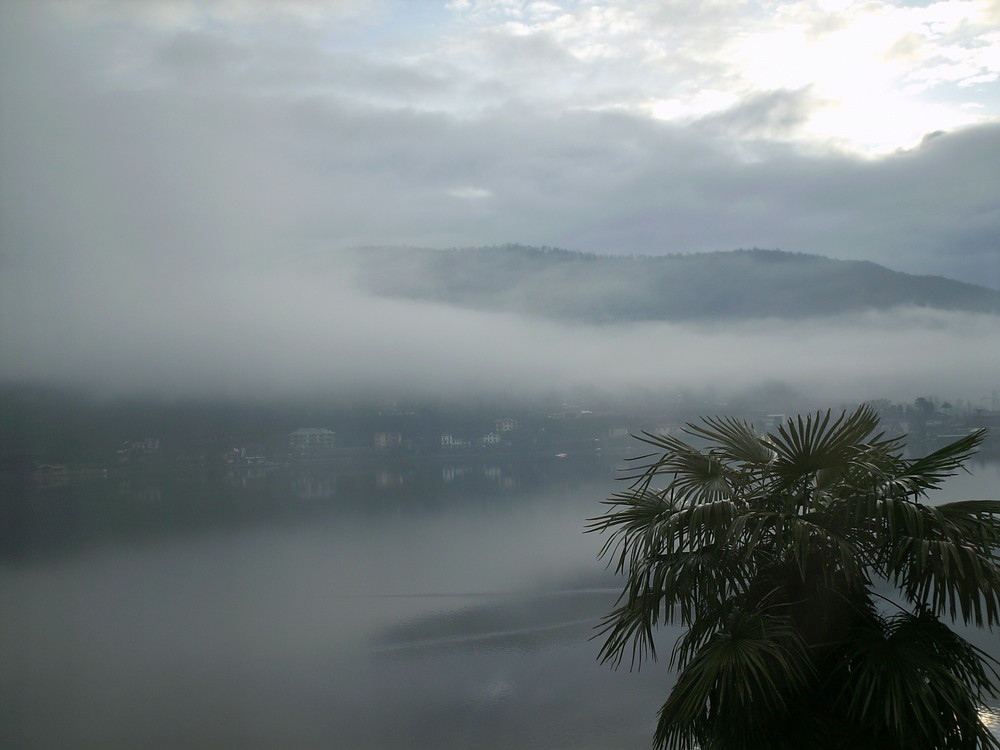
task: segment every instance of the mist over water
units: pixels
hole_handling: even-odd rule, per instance
[[[610,316],[606,325],[527,314],[540,306],[463,305],[441,293],[434,273],[413,278],[406,254],[365,283],[350,247],[450,248],[521,242],[617,256],[703,253],[752,246],[857,260],[999,288],[1000,189],[995,4],[971,3],[957,16],[949,3],[785,3],[525,2],[51,2],[2,0],[0,21],[0,441],[0,499],[0,748],[603,748],[646,747],[670,679],[661,668],[617,674],[596,663],[591,624],[612,605],[616,583],[595,558],[601,542],[581,529],[614,487],[612,467],[596,459],[440,466],[432,460],[417,474],[389,464],[348,471],[280,469],[256,475],[167,470],[43,487],[23,479],[43,462],[106,465],[120,444],[188,426],[176,466],[290,428],[283,421],[404,404],[517,404],[545,415],[569,402],[580,415],[612,402],[705,413],[769,412],[772,402],[826,409],[869,400],[963,399],[965,412],[996,410],[1000,325],[983,307],[857,304],[838,314],[710,318],[727,300],[709,272],[690,296],[706,318],[654,320]],[[998,463],[989,457],[949,485],[956,499],[998,497]],[[577,296],[534,271],[500,298]],[[613,308],[628,309],[631,277],[596,280]],[[372,445],[370,423],[358,419],[352,448]],[[384,292],[386,280],[412,281],[409,298]],[[864,276],[851,283],[877,297],[886,289]]]
[[[27,499],[46,508],[23,522],[25,543],[16,555],[6,550],[0,572],[0,649],[5,667],[0,682],[3,747],[434,747],[577,746],[584,736],[595,748],[646,735],[657,692],[645,696],[648,712],[634,725],[614,705],[642,703],[643,678],[625,681],[595,663],[590,629],[615,597],[611,582],[594,558],[597,540],[581,532],[607,486],[599,472],[579,466],[558,468],[537,484],[498,481],[497,467],[472,466],[416,488],[380,489],[373,475],[364,494],[340,490],[303,497],[293,476],[284,478],[285,492],[245,488],[226,506],[223,487],[199,499],[223,504],[213,512],[192,508],[175,486],[143,487],[64,488]],[[128,523],[97,525],[87,515],[128,514]],[[515,467],[502,470],[511,481],[520,476]]]
[[[657,710],[672,682],[664,664],[649,664],[639,673],[615,672],[597,663],[593,626],[614,601],[618,583],[595,557],[601,538],[582,533],[586,518],[600,513],[599,501],[617,488],[610,462],[541,458],[531,464],[451,464],[420,474],[419,480],[391,465],[350,473],[288,469],[222,481],[183,482],[170,477],[125,483],[101,481],[29,491],[18,499],[21,546],[4,548],[0,569],[0,745],[6,748],[275,748],[510,748],[648,747]],[[982,496],[995,489],[1000,465],[986,460],[940,499]],[[977,636],[975,641],[996,653],[995,635]],[[658,642],[667,649],[676,634],[664,629]]]

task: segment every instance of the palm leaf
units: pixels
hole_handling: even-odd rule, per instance
[[[822,469],[842,468],[848,461],[854,448],[874,432],[878,425],[878,416],[870,406],[863,405],[849,415],[845,411],[831,423],[831,412],[811,414],[804,419],[800,416],[779,426],[776,433],[769,433],[768,437],[776,452],[773,469],[774,473],[790,482],[808,477]]]
[[[927,611],[915,614],[901,613],[888,620],[876,620],[868,627],[856,631],[846,643],[840,669],[849,671],[845,689],[838,699],[850,721],[861,726],[881,727],[887,734],[880,739],[884,746],[915,748],[960,747],[978,748],[1000,747],[979,719],[977,711],[997,674],[987,655],[961,638]]]
[[[986,430],[977,430],[923,457],[902,463],[899,472],[887,479],[885,487],[899,490],[909,495],[923,495],[929,490],[938,489],[943,481],[952,476],[962,469],[963,465],[976,451],[986,434]]]
[[[774,458],[775,453],[762,434],[758,433],[751,424],[728,417],[723,418],[704,418],[702,421],[705,426],[688,424],[685,429],[687,433],[711,441],[713,448],[723,459],[753,466],[764,466]]]
[[[983,432],[973,433],[920,459],[903,458],[903,439],[878,433],[875,410],[863,406],[835,417],[829,411],[793,418],[763,437],[749,423],[726,417],[705,419],[684,429],[703,449],[673,436],[644,433],[638,438],[654,450],[630,462],[628,489],[607,499],[608,512],[588,522],[588,530],[608,533],[599,555],[625,577],[623,592],[595,635],[604,639],[599,658],[618,667],[627,657],[632,668],[657,655],[654,638],[660,625],[680,622],[688,627],[671,652],[670,667],[680,669],[676,685],[661,710],[655,740],[663,748],[849,747],[998,748],[975,715],[976,703],[1000,681],[997,671],[935,618],[946,615],[979,626],[1000,625],[1000,501],[965,501],[934,506],[917,501],[958,470],[981,443]],[[878,614],[872,597],[878,577],[894,585],[917,614],[886,618]]]
[[[704,740],[709,726],[737,725],[751,735],[755,724],[766,725],[770,717],[783,711],[789,698],[805,685],[812,674],[807,649],[788,619],[771,613],[765,605],[745,610],[734,610],[706,641],[679,675],[674,689],[661,709],[654,741],[655,747],[666,748],[690,747],[693,740]]]
[[[1000,624],[1000,559],[996,550],[1000,543],[1000,501],[969,501],[932,506],[887,496],[870,504],[873,519],[881,523],[883,533],[872,536],[879,546],[874,552],[873,565],[885,578],[898,586],[909,601],[927,605],[934,613],[945,614],[980,627]]]

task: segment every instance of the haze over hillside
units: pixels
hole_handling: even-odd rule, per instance
[[[503,247],[461,251],[399,250],[329,251],[305,256],[277,248],[269,265],[151,262],[93,267],[79,261],[55,274],[40,264],[13,266],[0,279],[0,382],[82,387],[99,393],[209,398],[334,397],[345,400],[389,396],[452,399],[461,396],[499,394],[530,396],[555,392],[647,392],[667,395],[692,390],[731,394],[777,382],[826,398],[911,400],[922,395],[989,398],[997,383],[998,292],[940,278],[907,276],[874,265],[783,253],[750,251],[690,256],[616,258],[526,247]]]
[[[633,321],[672,321],[814,317],[909,306],[979,313],[1000,313],[1000,291],[935,276],[917,276],[894,271],[871,262],[836,260],[820,256],[761,249],[682,255],[648,256],[606,256],[549,248],[507,245],[442,251],[416,248],[365,248],[354,251],[360,287],[380,296],[438,301],[482,310],[508,311],[583,323],[615,323]]]

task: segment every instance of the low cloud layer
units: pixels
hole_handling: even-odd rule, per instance
[[[349,283],[273,270],[267,274],[235,272],[211,278],[201,276],[176,287],[160,285],[154,275],[123,286],[120,279],[78,274],[72,282],[17,284],[5,279],[0,288],[0,314],[5,322],[4,379],[84,386],[99,393],[174,396],[267,397],[311,396],[356,398],[385,396],[444,397],[494,393],[525,397],[592,390],[607,393],[738,392],[769,382],[787,382],[802,392],[832,398],[911,398],[923,393],[985,398],[995,386],[996,357],[1000,342],[995,317],[912,309],[804,321],[768,320],[694,325],[657,323],[604,326],[569,325],[505,314],[478,312],[434,303],[377,298],[357,292]]]
[[[395,389],[427,394],[491,388],[533,391],[563,384],[617,387],[732,386],[770,378],[832,387],[861,398],[911,390],[988,394],[996,385],[996,320],[916,311],[794,324],[750,322],[728,327],[657,325],[596,329],[373,298],[349,285],[296,272],[296,259],[312,252],[357,245],[466,246],[517,242],[604,253],[694,252],[756,246],[874,261],[904,272],[939,274],[1000,289],[999,123],[972,116],[915,146],[865,157],[835,139],[806,136],[833,93],[830,81],[775,81],[712,50],[713,34],[742,20],[736,3],[696,12],[682,4],[596,3],[589,11],[539,3],[508,19],[509,3],[455,3],[436,11],[360,1],[334,4],[191,4],[183,2],[46,4],[10,2],[0,10],[0,379],[74,383],[116,391],[234,394]],[[890,35],[895,55],[921,60],[923,75],[944,75],[927,46],[950,44],[972,73],[962,79],[965,92],[987,85],[993,70],[973,53],[994,21],[979,11],[965,26],[951,21],[907,47]],[[815,13],[798,4],[788,17],[742,19],[766,40],[766,24],[804,18],[817,43],[834,38]],[[731,88],[703,101],[687,89],[729,81]],[[642,42],[646,27],[658,30],[657,44]],[[654,73],[666,80],[653,99]]]

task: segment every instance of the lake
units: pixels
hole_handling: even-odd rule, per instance
[[[46,487],[16,483],[6,488],[0,554],[0,747],[9,748],[466,748],[648,748],[658,708],[672,682],[663,664],[646,666],[639,674],[598,665],[592,627],[615,600],[617,582],[595,558],[602,539],[582,532],[586,519],[600,512],[599,501],[616,489],[613,464],[602,459],[569,456],[507,462],[468,459],[452,463],[380,464],[353,470],[316,466],[224,474],[126,475]],[[975,475],[955,477],[938,499],[998,497],[1000,461],[980,459],[971,465]],[[975,638],[997,653],[995,633]],[[663,631],[659,641],[667,651],[674,636]]]

